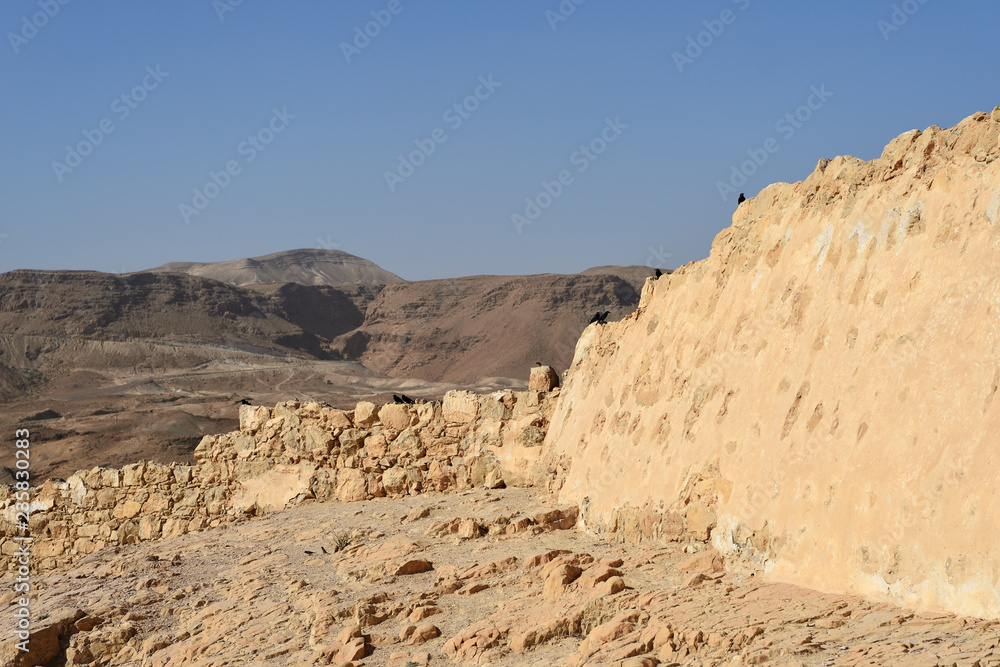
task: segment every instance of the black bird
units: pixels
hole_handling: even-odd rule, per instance
[[[602,313],[599,310],[592,318],[589,322],[588,324],[592,324],[600,321]]]
[[[600,318],[599,321],[600,324],[605,324],[608,317],[611,313],[610,311],[605,311]]]
[[[408,404],[414,404],[415,402],[414,400],[409,397],[405,395],[401,395],[400,397],[403,403]]]
[[[241,400],[240,404],[243,405],[247,405],[247,406],[251,405],[250,401],[244,398],[244,399]]]
[[[662,276],[662,272],[661,270],[657,268],[655,272],[655,278],[658,279]]]
[[[393,394],[393,400],[394,404],[402,404],[405,402],[397,395]]]
[[[742,204],[746,199],[744,193],[741,193],[738,200],[738,204]]]
[[[533,365],[538,366],[542,366],[543,364],[541,362],[537,361],[533,363],[535,364]]]
[[[314,553],[313,551],[305,550],[305,554],[309,555],[313,555]]]
[[[326,554],[328,553],[322,545],[320,548],[322,552],[322,553]]]

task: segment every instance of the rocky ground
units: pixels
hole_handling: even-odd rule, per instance
[[[68,570],[36,578],[32,644],[37,660],[24,662],[14,649],[12,592],[0,597],[0,665],[65,664],[170,666],[291,665],[417,666],[454,663],[505,666],[617,666],[768,664],[781,665],[1000,665],[1000,626],[997,622],[913,612],[844,595],[828,595],[725,571],[717,554],[698,545],[628,547],[602,542],[573,528],[576,509],[549,505],[529,490],[503,488],[355,503],[311,503],[218,529],[95,553]]]

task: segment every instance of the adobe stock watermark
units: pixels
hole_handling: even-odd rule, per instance
[[[237,7],[242,4],[243,0],[213,0],[212,5],[220,21],[221,22],[225,20],[227,14],[235,11]]]
[[[403,183],[436,152],[438,146],[446,142],[449,137],[444,128],[439,127],[430,132],[427,138],[413,140],[416,148],[405,155],[398,155],[398,164],[395,171],[386,170],[383,174],[390,191],[394,193],[397,187]],[[479,84],[469,96],[445,109],[441,118],[453,131],[457,131],[480,107],[482,103],[490,99],[494,93],[502,84],[493,79],[493,74],[478,77]]]
[[[341,246],[341,244],[333,242],[331,235],[327,235],[326,239],[319,237],[316,238],[317,244],[317,249],[338,250]]]
[[[85,158],[92,154],[95,148],[103,143],[104,139],[117,129],[114,120],[110,117],[104,117],[95,128],[82,130],[83,139],[72,145],[67,145],[63,162],[53,161],[51,166],[58,182],[62,183],[65,177],[82,164]],[[155,68],[146,66],[146,74],[140,83],[127,92],[114,99],[110,105],[110,110],[120,122],[128,118],[135,109],[169,76],[169,72],[163,72],[158,64]]]
[[[737,165],[732,165],[728,181],[717,181],[716,186],[723,202],[727,201],[730,195],[739,194],[739,188],[747,183],[747,179],[757,173],[760,168],[764,166],[771,156],[780,150],[782,144],[776,137],[770,137],[763,142],[762,148],[747,149],[748,159]],[[818,87],[812,86],[805,103],[778,119],[773,127],[785,142],[790,140],[834,94],[823,84]]]
[[[341,41],[339,46],[348,64],[352,62],[353,58],[358,55],[371,44],[372,40],[376,38],[391,24],[393,17],[399,15],[406,8],[401,0],[390,0],[384,9],[371,11],[372,21],[367,22],[362,26],[355,26],[353,39],[351,43]],[[405,0],[411,3],[412,0]]]
[[[918,12],[922,5],[926,4],[929,0],[906,0],[899,4],[893,4],[891,13],[888,20],[882,19],[878,20],[876,24],[883,37],[884,41],[888,41],[893,33],[897,32]]]
[[[198,215],[231,184],[233,178],[242,173],[244,163],[249,164],[273,142],[278,134],[282,133],[296,116],[288,112],[286,106],[280,110],[275,107],[269,120],[262,128],[247,137],[236,148],[236,153],[244,158],[242,164],[238,159],[229,160],[219,172],[209,171],[208,180],[201,188],[194,188],[191,203],[179,203],[179,212],[185,223],[190,224],[192,218]]]
[[[667,260],[673,256],[673,253],[666,252],[662,244],[657,249],[652,246],[648,247],[649,254],[646,259],[645,265],[651,267],[661,269],[667,269]]]
[[[30,16],[23,16],[20,29],[17,33],[10,31],[7,36],[15,55],[18,54],[21,48],[26,45],[60,12],[62,6],[68,5],[71,0],[39,0],[37,4],[41,11],[36,12]]]
[[[8,510],[10,514],[5,518],[15,525],[16,532],[21,534],[11,536],[15,549],[11,558],[11,572],[16,575],[13,592],[21,595],[11,601],[18,606],[13,614],[14,620],[14,633],[20,641],[14,644],[18,650],[25,653],[29,651],[30,632],[32,624],[31,603],[29,596],[32,590],[30,567],[33,538],[30,531],[30,515],[32,510],[30,481],[31,477],[30,458],[31,435],[28,429],[17,429],[14,434],[15,441],[14,458],[14,505]]]
[[[705,50],[711,47],[724,32],[727,26],[732,25],[739,15],[733,10],[728,8],[721,11],[718,17],[701,22],[705,29],[694,35],[689,35],[686,40],[687,44],[683,52],[676,51],[671,55],[679,72],[683,75],[684,67],[690,65],[704,54]],[[737,6],[740,11],[745,11],[751,5],[751,0],[732,0],[733,4]]]
[[[555,10],[546,10],[545,17],[552,31],[556,31],[559,25],[567,21],[575,12],[578,6],[584,4],[587,0],[561,0]]]
[[[575,177],[571,169],[562,169],[552,181],[541,180],[541,190],[533,197],[526,197],[524,212],[511,214],[511,220],[518,234],[522,234],[525,226],[531,224],[563,194],[567,188],[575,182]],[[570,164],[576,168],[577,173],[583,173],[606,151],[610,144],[614,143],[629,126],[621,121],[617,115],[614,119],[606,118],[605,125],[597,136],[586,144],[580,146],[569,157]]]

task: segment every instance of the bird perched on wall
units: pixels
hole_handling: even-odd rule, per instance
[[[744,193],[741,193],[738,200],[738,204],[742,204],[745,200],[746,202],[746,198]]]

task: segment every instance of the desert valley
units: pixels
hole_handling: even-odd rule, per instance
[[[451,664],[613,667],[692,665],[1000,665],[1000,560],[996,473],[1000,422],[1000,119],[1000,108],[970,116],[954,127],[909,131],[890,141],[878,159],[823,158],[801,182],[773,184],[739,205],[707,257],[656,277],[653,268],[607,266],[567,275],[485,276],[410,282],[364,259],[335,250],[297,250],[219,263],[174,263],[131,274],[16,270],[0,275],[0,421],[30,455],[31,485],[26,501],[14,446],[4,448],[0,528],[0,665],[269,666],[410,667]],[[588,323],[595,311],[610,311],[607,323]]]

